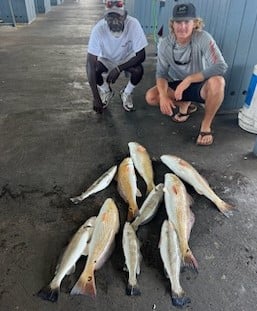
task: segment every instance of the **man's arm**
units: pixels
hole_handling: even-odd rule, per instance
[[[119,66],[118,66],[121,72],[129,68],[140,64],[144,62],[145,58],[145,48],[142,49],[136,53],[137,54],[133,57],[127,62]]]
[[[125,63],[118,66],[110,71],[109,75],[107,77],[107,82],[110,83],[115,83],[121,72],[134,66],[141,64],[145,59],[145,50],[144,48],[137,52],[135,56]]]
[[[197,72],[199,73],[195,73],[188,76],[178,85],[174,93],[174,96],[177,101],[181,100],[184,90],[185,90],[192,84],[190,83],[195,83],[204,81],[204,76],[202,72]]]
[[[168,82],[166,79],[162,78],[157,78],[156,81],[156,85],[158,89],[159,95],[159,103],[161,112],[166,115],[172,116],[173,114],[172,108],[175,108],[175,106],[172,100],[168,95]]]
[[[98,113],[102,113],[103,111],[103,105],[98,91],[96,79],[96,72],[97,56],[96,56],[92,54],[88,53],[87,57],[86,68],[88,80],[93,94],[93,109]]]

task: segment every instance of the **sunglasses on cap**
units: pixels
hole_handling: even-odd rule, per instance
[[[115,6],[119,8],[122,8],[124,4],[123,1],[106,1],[106,8],[111,8]]]

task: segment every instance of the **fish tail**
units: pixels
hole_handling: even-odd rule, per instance
[[[128,208],[128,210],[127,221],[132,221],[137,215],[138,217],[139,211],[138,207],[136,203],[132,204],[130,204]]]
[[[92,273],[84,276],[83,273],[82,274],[77,282],[74,286],[71,291],[71,295],[89,295],[93,298],[97,297],[96,296],[96,288],[94,274]]]
[[[197,273],[198,271],[198,263],[191,250],[188,248],[185,255],[184,256],[184,261],[185,265],[190,267],[194,269]]]
[[[128,284],[126,288],[126,295],[131,296],[137,296],[141,295],[141,292],[138,286],[137,285],[133,286],[130,284]]]
[[[221,213],[222,212],[226,217],[230,218],[229,217],[233,215],[232,209],[234,208],[234,207],[222,200],[221,200],[219,201],[218,201],[216,205],[217,205],[217,206]]]
[[[51,301],[52,302],[56,302],[58,300],[59,292],[59,287],[53,288],[52,289],[50,285],[48,285],[44,287],[37,293],[37,296],[45,300]]]
[[[178,295],[174,293],[172,293],[172,304],[175,306],[180,308],[191,302],[191,299],[188,297],[184,296],[184,292],[182,295]]]

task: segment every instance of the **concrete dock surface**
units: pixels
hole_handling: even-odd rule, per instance
[[[40,15],[30,25],[0,26],[0,162],[0,230],[1,234],[0,241],[0,311],[9,311],[96,310],[121,311],[158,311],[177,310],[172,304],[170,283],[165,274],[158,246],[162,222],[167,218],[164,203],[160,206],[158,212],[152,221],[137,230],[142,256],[141,271],[137,278],[142,296],[127,296],[125,291],[129,274],[123,270],[124,260],[121,241],[123,226],[126,220],[127,206],[117,191],[117,184],[115,180],[105,189],[75,205],[69,199],[80,194],[108,169],[129,155],[128,142],[136,141],[146,148],[153,162],[155,184],[163,182],[165,173],[172,172],[159,160],[162,154],[174,154],[188,161],[205,177],[214,191],[225,201],[235,207],[232,217],[228,218],[221,214],[213,203],[186,184],[188,191],[194,200],[192,208],[196,218],[189,241],[189,245],[199,264],[198,274],[184,266],[180,275],[181,286],[191,301],[184,309],[198,311],[256,311],[257,295],[257,227],[257,159],[252,152],[256,136],[241,129],[238,125],[238,113],[217,114],[213,126],[215,140],[212,146],[200,147],[195,144],[204,110],[201,106],[185,123],[178,124],[160,113],[158,108],[147,106],[144,97],[146,90],[154,84],[156,56],[153,41],[149,36],[144,78],[134,92],[136,111],[128,114],[122,107],[119,92],[128,80],[123,74],[114,86],[115,98],[102,116],[92,111],[92,97],[85,70],[87,46],[91,28],[102,15],[104,7],[102,1],[84,0],[77,1],[65,0],[63,4],[52,8],[46,15]],[[58,302],[54,303],[40,299],[36,293],[52,280],[59,257],[75,232],[86,219],[97,214],[104,202],[109,197],[113,198],[119,210],[120,218],[120,229],[116,238],[116,246],[110,258],[95,274],[97,293],[96,299],[82,295],[73,296],[69,293],[80,276],[87,259],[83,256],[78,262],[75,273],[65,277],[62,283]],[[137,200],[140,207],[145,197],[145,183],[138,175],[138,186],[143,196]]]

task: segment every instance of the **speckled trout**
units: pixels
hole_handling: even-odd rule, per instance
[[[134,230],[129,222],[126,222],[123,229],[122,245],[124,254],[126,267],[128,271],[129,274],[128,283],[126,290],[126,294],[131,296],[134,295],[141,295],[138,285],[137,281],[137,277],[140,273],[140,266],[141,256],[139,244],[136,234]]]
[[[90,295],[95,298],[96,294],[96,287],[94,273],[95,270],[100,269],[109,257],[114,247],[115,240],[115,236],[119,229],[119,215],[117,207],[114,201],[110,198],[107,198],[102,206],[96,219],[95,226],[89,246],[88,252],[88,256],[85,268],[81,275],[79,279],[73,288],[71,292],[72,295],[79,294],[86,294]]]
[[[163,188],[164,184],[160,183],[154,188],[153,188],[144,201],[140,209],[139,208],[139,213],[131,225],[136,232],[139,226],[147,223],[152,220],[152,219],[155,215],[163,199]]]
[[[117,183],[118,191],[121,196],[128,205],[128,211],[127,220],[130,221],[134,219],[138,214],[138,206],[137,202],[136,197],[141,195],[140,191],[137,188],[137,181],[134,167],[132,159],[129,157],[127,157],[120,163],[117,174]]]
[[[97,179],[87,190],[80,195],[76,197],[70,198],[70,199],[74,204],[78,204],[79,203],[91,195],[100,191],[108,187],[111,182],[113,179],[117,171],[117,165],[113,166]]]
[[[164,179],[164,195],[165,205],[168,217],[169,220],[173,223],[178,236],[183,263],[190,266],[197,270],[198,264],[189,247],[188,242],[190,235],[191,229],[194,223],[195,218],[193,213],[190,208],[190,205],[192,201],[191,197],[189,196],[183,183],[176,175],[171,173],[166,173]]]
[[[208,183],[198,172],[193,166],[184,160],[176,156],[170,155],[161,155],[161,161],[166,165],[178,176],[189,184],[193,186],[197,193],[206,197],[214,203],[217,207],[224,215],[228,217],[232,215],[232,211],[231,210],[233,207],[227,203],[222,200],[211,188]]]
[[[177,234],[175,229],[173,223],[168,220],[165,220],[162,225],[160,239],[159,243],[160,253],[164,266],[167,276],[170,280],[171,286],[171,290],[172,304],[176,306],[181,307],[188,303],[190,303],[190,299],[187,297],[185,297],[185,293],[180,284],[181,253]]]
[[[95,224],[96,218],[95,216],[88,219],[78,230],[73,237],[65,250],[61,260],[56,269],[55,276],[49,285],[46,286],[39,291],[37,295],[43,299],[55,302],[58,300],[58,296],[60,291],[60,286],[63,279],[66,275],[70,274],[75,271],[75,265],[79,258],[83,255],[87,256],[88,252],[88,244],[90,240]]]
[[[136,142],[129,142],[128,145],[130,153],[130,155],[133,161],[134,165],[136,169],[140,175],[144,180],[147,186],[146,194],[147,193],[148,194],[155,187],[154,180],[154,175],[153,171],[152,162],[148,153],[145,147]]]

